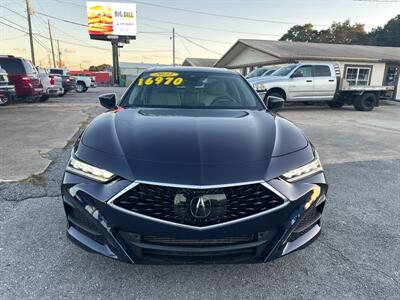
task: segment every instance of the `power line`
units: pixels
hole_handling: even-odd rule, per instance
[[[19,29],[17,28],[4,23],[1,23],[8,26],[16,30],[18,30],[25,33],[25,34],[29,34],[24,27],[12,21],[0,16],[0,18],[1,18],[6,21],[14,25],[15,26],[17,26],[23,29]],[[45,49],[45,50],[50,52],[49,48],[45,45],[35,36],[33,36],[33,38],[39,45]]]
[[[217,43],[223,44],[232,45],[232,42],[226,42],[218,40],[208,39],[197,37],[195,37],[191,35],[190,37],[192,40],[196,40],[212,42]],[[146,26],[153,27],[157,29],[165,30],[169,30],[167,28],[154,25],[150,25],[145,22],[141,22],[141,24],[144,24]]]
[[[49,18],[55,19],[61,21],[72,24],[79,26],[85,27],[89,27],[87,26],[89,25],[80,23],[72,21],[71,21],[61,18],[60,18],[43,13],[39,12],[36,11],[35,13],[39,15],[45,16]]]
[[[110,49],[95,46],[91,45],[87,45],[74,42],[62,39],[59,39],[59,41],[68,44],[76,46],[84,47],[89,48],[96,49],[104,51],[109,51]],[[141,52],[168,52],[171,50],[163,49],[154,49],[156,50],[150,49],[144,49],[140,50],[125,50],[125,52],[132,52],[136,53]],[[5,25],[18,31],[28,34],[28,33],[24,27],[15,23],[19,28],[16,27],[0,21],[0,23]],[[33,36],[38,37],[45,38],[43,39],[49,40],[49,37],[37,33],[33,33]],[[2,17],[1,18],[3,19],[9,22],[11,22],[9,20]],[[50,52],[48,48],[46,49]],[[20,29],[20,28],[22,28],[24,29]]]
[[[2,7],[7,10],[25,19],[27,18],[27,17],[18,12],[15,11],[10,9],[9,8],[5,6],[0,4],[0,7]]]
[[[250,34],[264,36],[271,36],[280,37],[283,35],[273,34],[258,33],[252,32],[238,31],[215,28],[196,25],[187,24],[174,22],[164,21],[157,19],[142,17],[142,19],[147,20],[154,22],[169,24],[188,27],[201,29],[208,30],[215,32],[216,31],[232,33],[246,34]]]
[[[218,17],[233,19],[249,21],[257,22],[270,23],[278,24],[293,25],[298,25],[297,23],[281,21],[264,19],[258,19],[245,17],[228,15],[214,13],[181,8],[168,6],[159,4],[148,3],[140,1],[134,1],[137,3],[148,6],[163,8],[173,10],[186,12],[203,15]],[[331,25],[315,24],[315,26],[326,27]]]
[[[195,42],[184,36],[177,33],[175,34],[177,35],[189,42],[205,50],[218,55],[221,56],[221,54],[215,51],[201,45]]]
[[[9,38],[1,39],[0,40],[1,41],[6,41],[10,40],[17,39],[24,37],[26,37],[26,34],[22,34],[24,35],[20,35],[15,37],[14,36]]]
[[[80,23],[68,20],[61,18],[56,17],[43,13],[39,12],[35,12],[36,14],[48,17],[49,18],[55,19],[61,21],[75,25],[88,28],[88,25],[86,24]],[[138,33],[145,34],[169,34],[169,32],[153,31],[138,31]]]
[[[368,2],[383,3],[400,3],[400,1],[396,0],[353,0],[351,1],[362,2]]]

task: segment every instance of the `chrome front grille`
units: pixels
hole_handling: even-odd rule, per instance
[[[274,208],[280,205],[285,201],[260,183],[216,188],[202,189],[174,187],[140,183],[122,195],[112,201],[114,205],[127,211],[136,213],[166,221],[182,224],[201,227],[222,223],[246,217]]]

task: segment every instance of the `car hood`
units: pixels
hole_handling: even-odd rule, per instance
[[[256,85],[254,84],[268,83],[279,82],[287,80],[287,77],[279,76],[266,76],[264,77],[258,77],[257,80],[255,80],[251,81],[251,84]]]
[[[264,111],[181,109],[126,109],[116,113],[110,112],[100,115],[90,124],[83,134],[77,156],[87,162],[104,168],[119,175],[132,179],[148,181],[181,182],[201,184],[215,182],[238,180],[249,171],[247,182],[257,179],[265,173],[271,158],[291,153],[306,147],[309,143],[298,128],[285,119]]]
[[[270,78],[275,78],[270,75],[266,75],[264,76],[258,76],[247,79],[250,83],[252,83],[262,80]]]

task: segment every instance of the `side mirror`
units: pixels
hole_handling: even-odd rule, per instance
[[[267,106],[268,110],[275,111],[277,111],[284,107],[284,99],[279,97],[273,96],[266,96],[266,99],[264,100]]]
[[[99,96],[100,104],[104,107],[111,110],[116,108],[116,94],[112,93],[108,94],[104,94]]]

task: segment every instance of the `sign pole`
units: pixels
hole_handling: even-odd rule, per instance
[[[119,85],[119,68],[118,63],[119,65],[118,58],[118,40],[113,40],[111,41],[112,47],[113,66],[113,81],[114,85]]]
[[[172,33],[173,50],[173,66],[177,65],[175,63],[175,28],[173,28]]]

